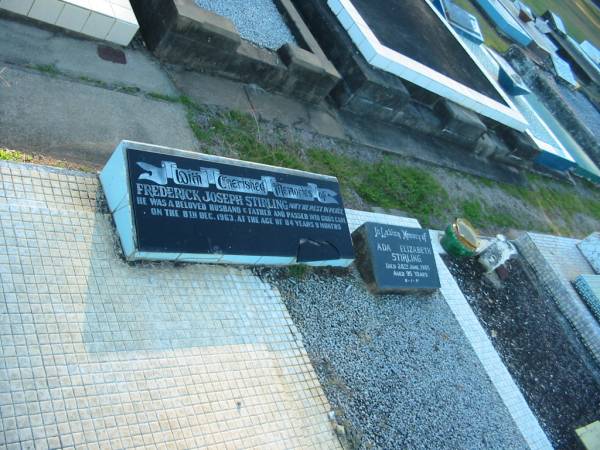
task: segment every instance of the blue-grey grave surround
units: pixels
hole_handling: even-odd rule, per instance
[[[457,32],[471,39],[478,44],[482,44],[484,40],[478,21],[473,15],[450,1],[445,3],[446,16]]]
[[[127,260],[158,260],[253,265],[286,265],[300,263],[315,266],[349,266],[354,258],[351,239],[337,179],[333,177],[127,141],[122,141],[100,174],[100,180]]]
[[[352,238],[356,255],[356,266],[372,292],[379,294],[437,290],[441,287],[433,250],[428,230],[383,224],[371,222],[367,222],[353,232]]]

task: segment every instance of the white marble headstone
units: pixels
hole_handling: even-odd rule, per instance
[[[600,275],[600,232],[596,232],[591,235],[587,238],[578,244],[578,246],[581,252],[588,261],[596,273]]]

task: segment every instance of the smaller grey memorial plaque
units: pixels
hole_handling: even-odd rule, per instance
[[[373,292],[382,294],[389,293],[400,293],[410,291],[431,291],[441,288],[434,254],[428,230],[415,228],[410,228],[369,222],[364,224],[352,234],[357,266],[363,278]]]

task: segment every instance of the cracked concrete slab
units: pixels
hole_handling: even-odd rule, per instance
[[[145,97],[114,91],[22,69],[10,66],[1,74],[6,83],[0,84],[0,146],[31,152],[39,153],[84,164],[102,166],[118,143],[124,139],[191,150],[198,150],[198,144],[187,123],[185,108],[180,104],[153,100]]]
[[[309,105],[280,95],[274,94],[253,86],[246,86],[246,92],[254,110],[262,119],[270,121],[275,120],[285,125],[303,129],[323,135],[339,139],[346,139],[347,137],[344,125],[339,119],[337,112],[327,107],[327,105]]]
[[[268,121],[277,121],[285,125],[299,128],[334,138],[343,139],[347,137],[343,124],[339,121],[338,113],[325,105],[310,105],[276,94],[268,92],[258,87],[194,72],[189,71],[170,69],[170,74],[175,86],[184,94],[199,104],[216,106],[256,114],[262,119]]]
[[[103,42],[78,38],[44,27],[38,27],[28,23],[4,18],[0,14],[0,67],[5,63],[17,65],[44,66],[52,65],[59,71],[75,77],[83,77],[108,83],[135,86],[147,92],[155,92],[167,95],[176,95],[177,91],[159,63],[146,51],[129,48],[120,49],[125,53],[127,63],[123,65],[101,59],[98,55],[98,45],[108,45]]]
[[[240,83],[195,72],[182,70],[170,69],[169,72],[175,86],[179,89],[181,93],[188,97],[198,104],[223,107],[244,112],[251,112],[251,107],[244,89],[244,85]]]

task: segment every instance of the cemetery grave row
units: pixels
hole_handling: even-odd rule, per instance
[[[353,239],[358,255],[358,265],[365,279],[374,292],[382,293],[438,289],[440,285],[428,231],[370,223],[364,225],[351,236],[337,179],[333,177],[132,142],[122,141],[99,176],[120,238],[125,258],[132,261],[147,260],[253,265],[299,265],[348,267],[354,260]]]

